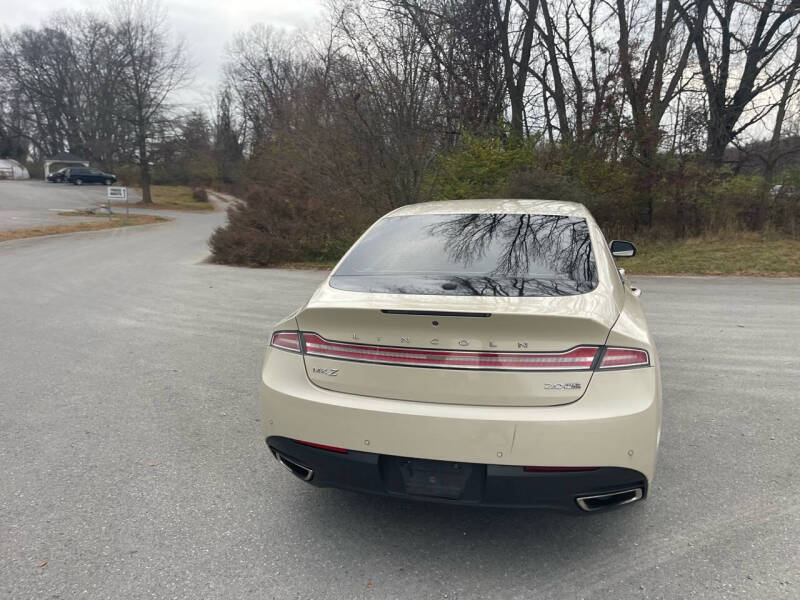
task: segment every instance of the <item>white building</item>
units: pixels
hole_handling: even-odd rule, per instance
[[[30,176],[27,168],[15,160],[11,159],[6,159],[0,158],[0,179],[30,179]]]

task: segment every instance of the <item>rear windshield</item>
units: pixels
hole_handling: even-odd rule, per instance
[[[341,290],[401,294],[502,296],[564,296],[589,292],[597,286],[597,276],[586,219],[568,216],[521,214],[448,214],[388,217],[378,222],[341,263],[331,278],[330,285]]]

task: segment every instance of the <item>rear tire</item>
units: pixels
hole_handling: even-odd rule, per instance
[[[106,186],[111,186],[113,182],[111,179],[106,179],[104,182]]]
[[[83,184],[83,183],[82,179],[78,178],[74,180],[74,184],[79,186]]]

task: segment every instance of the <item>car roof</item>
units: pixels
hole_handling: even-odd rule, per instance
[[[466,199],[462,200],[448,200],[428,202],[403,206],[385,216],[404,216],[411,215],[444,214],[487,213],[498,214],[541,214],[571,216],[589,218],[590,214],[586,207],[579,203],[564,201],[529,199]]]

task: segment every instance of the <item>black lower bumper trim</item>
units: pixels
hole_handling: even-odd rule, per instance
[[[525,472],[521,466],[498,465],[415,459],[350,450],[345,454],[305,445],[284,437],[273,436],[266,439],[271,451],[314,472],[309,483],[323,487],[333,487],[388,496],[454,504],[505,507],[538,507],[573,512],[581,512],[577,502],[578,498],[640,489],[642,499],[647,496],[647,479],[641,472],[621,467],[600,467],[593,470],[558,472]]]

